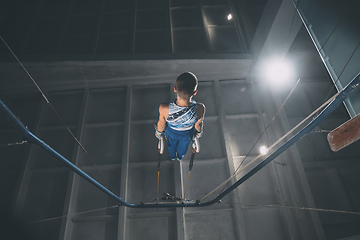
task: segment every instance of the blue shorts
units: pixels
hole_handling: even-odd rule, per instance
[[[189,145],[195,133],[195,128],[193,128],[189,130],[183,131],[179,131],[172,129],[171,128],[167,126],[166,129],[166,136],[168,144],[168,148],[171,159],[177,158],[180,160],[183,158],[187,151]]]

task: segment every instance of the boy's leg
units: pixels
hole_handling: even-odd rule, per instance
[[[182,136],[182,137],[178,144],[178,160],[182,160],[187,151],[189,145],[192,140],[193,136],[195,132],[195,128],[192,129],[183,133]]]
[[[172,133],[170,132],[172,131],[166,131],[166,136],[168,145],[168,149],[170,157],[172,160],[176,158],[176,152],[179,141],[180,140],[172,137],[174,137]]]
[[[180,139],[179,143],[178,144],[178,160],[182,160],[187,151],[189,145],[192,139],[187,137]]]

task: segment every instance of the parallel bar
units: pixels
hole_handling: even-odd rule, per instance
[[[132,204],[124,201],[84,172],[61,155],[29,131],[16,117],[0,99],[0,109],[6,117],[17,129],[21,131],[24,137],[26,137],[29,142],[34,143],[49,153],[70,168],[75,172],[105,193],[107,194],[121,204],[128,207],[141,208],[156,208],[179,207],[199,207],[208,206],[218,202],[224,197],[248,179],[296,142],[303,136],[311,131],[336,109],[351,93],[353,93],[360,84],[360,74],[358,74],[343,90],[317,117],[289,140],[264,160],[231,186],[227,190],[211,201],[200,203],[202,202],[180,203],[156,204]]]

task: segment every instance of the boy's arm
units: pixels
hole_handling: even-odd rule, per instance
[[[162,132],[165,130],[166,124],[166,120],[168,116],[169,111],[169,107],[168,103],[162,103],[159,107],[159,119],[157,125],[157,131],[161,133]],[[158,137],[158,133],[156,132],[157,137]]]
[[[202,136],[203,128],[203,122],[205,114],[205,105],[201,103],[197,103],[197,112],[198,120],[195,124],[195,128],[197,132],[198,132],[197,137],[201,137]]]

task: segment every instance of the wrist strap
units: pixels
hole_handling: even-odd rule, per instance
[[[196,135],[197,137],[201,137],[203,133],[203,127],[199,133],[196,129]]]
[[[161,132],[156,129],[155,128],[156,132],[157,135],[162,135],[163,132]]]

